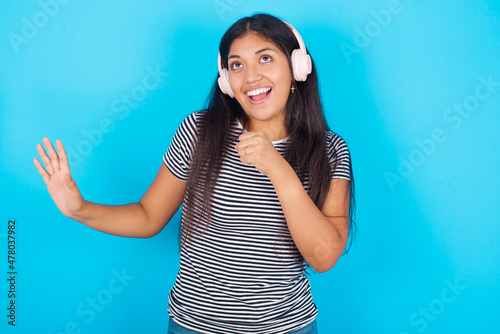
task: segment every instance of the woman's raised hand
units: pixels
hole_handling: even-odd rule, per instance
[[[71,176],[68,159],[61,141],[56,139],[56,144],[59,155],[55,150],[52,144],[47,137],[43,137],[43,142],[46,146],[47,154],[41,144],[37,144],[37,149],[40,156],[45,165],[45,170],[36,157],[33,162],[41,175],[54,202],[63,214],[71,218],[75,217],[82,209],[85,202],[78,189],[75,182]]]

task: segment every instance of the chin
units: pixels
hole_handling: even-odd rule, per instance
[[[261,111],[257,110],[253,110],[251,111],[245,111],[246,114],[250,119],[262,122],[275,120],[278,119],[283,119],[284,122],[284,113],[273,111],[269,111],[263,110]]]

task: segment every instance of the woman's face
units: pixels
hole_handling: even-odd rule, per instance
[[[234,40],[230,48],[228,56],[228,63],[229,81],[235,97],[250,119],[251,130],[259,130],[263,128],[274,129],[279,132],[284,128],[285,108],[290,92],[292,81],[292,76],[287,57],[277,46],[254,33],[250,33],[244,36]]]

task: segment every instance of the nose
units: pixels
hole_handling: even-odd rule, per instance
[[[247,65],[245,75],[245,82],[248,83],[256,82],[262,78],[262,76],[258,67],[258,66],[251,64],[253,65]]]

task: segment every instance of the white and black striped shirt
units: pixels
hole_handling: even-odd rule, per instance
[[[213,192],[210,223],[205,233],[181,249],[180,268],[173,288],[169,294],[169,314],[175,322],[184,327],[202,333],[287,333],[308,325],[315,319],[317,312],[310,290],[310,284],[300,264],[295,259],[298,251],[289,232],[283,236],[283,229],[286,223],[280,203],[269,178],[258,171],[253,165],[243,164],[234,148],[238,139],[227,145],[227,158],[223,162],[219,178]],[[201,111],[189,115],[179,127],[164,157],[164,162],[174,176],[183,181],[187,182]],[[326,135],[327,149],[333,177],[349,179],[350,154],[346,144],[341,137],[328,131]],[[272,142],[280,154],[284,154],[288,138]],[[233,139],[245,131],[239,122],[235,122],[231,129]]]

